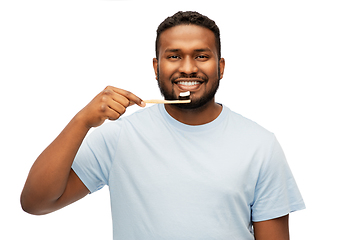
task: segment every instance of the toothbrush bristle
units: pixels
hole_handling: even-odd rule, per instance
[[[190,95],[190,91],[186,91],[188,92],[181,92],[179,95],[179,97],[189,97]]]

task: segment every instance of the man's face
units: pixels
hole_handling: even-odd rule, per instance
[[[209,29],[195,25],[179,25],[166,30],[162,33],[160,37],[159,54],[158,59],[154,59],[154,68],[158,82],[159,87],[162,94],[167,100],[178,99],[180,92],[190,91],[191,104],[180,104],[176,106],[188,109],[192,109],[200,107],[211,101],[214,101],[214,96],[219,85],[219,81],[222,77],[225,63],[223,58],[219,60],[216,46],[214,33]]]

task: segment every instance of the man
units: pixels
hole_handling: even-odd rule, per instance
[[[153,64],[159,87],[165,99],[177,99],[181,92],[191,91],[190,104],[157,105],[141,110],[127,117],[120,117],[128,107],[134,104],[145,107],[143,100],[132,93],[115,87],[107,87],[76,115],[59,135],[38,158],[31,169],[21,196],[22,207],[27,212],[38,215],[50,213],[108,185],[110,189],[114,239],[231,239],[282,240],[289,239],[288,213],[305,208],[304,204],[280,146],[273,134],[215,101],[214,97],[224,73],[225,61],[221,56],[219,29],[213,21],[196,12],[179,12],[159,25],[156,42],[156,55]],[[96,130],[83,141],[89,129],[100,126]],[[119,120],[102,125],[106,119]]]

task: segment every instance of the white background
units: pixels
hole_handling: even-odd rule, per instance
[[[2,184],[0,211],[2,221],[0,233],[0,239],[112,239],[111,214],[107,187],[55,213],[44,216],[34,216],[24,213],[20,206],[19,197],[28,172],[35,159],[57,135],[76,113],[107,85],[112,85],[129,90],[144,99],[160,97],[152,67],[154,52],[155,31],[160,21],[180,10],[196,10],[214,19],[220,28],[222,36],[222,54],[226,61],[225,73],[216,100],[265,127],[276,134],[285,152],[308,209],[290,214],[290,227],[292,240],[315,239],[357,239],[358,235],[359,196],[360,124],[359,104],[360,100],[360,9],[358,1],[323,1],[315,0],[291,1],[162,1],[50,0],[0,1],[0,67],[1,141],[0,179]],[[140,108],[134,105],[128,110],[128,114]]]

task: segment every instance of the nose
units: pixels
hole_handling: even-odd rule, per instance
[[[196,65],[196,61],[192,57],[188,56],[184,58],[183,58],[180,65],[179,70],[182,74],[183,73],[191,75],[189,74],[197,73],[198,69],[198,67]]]

